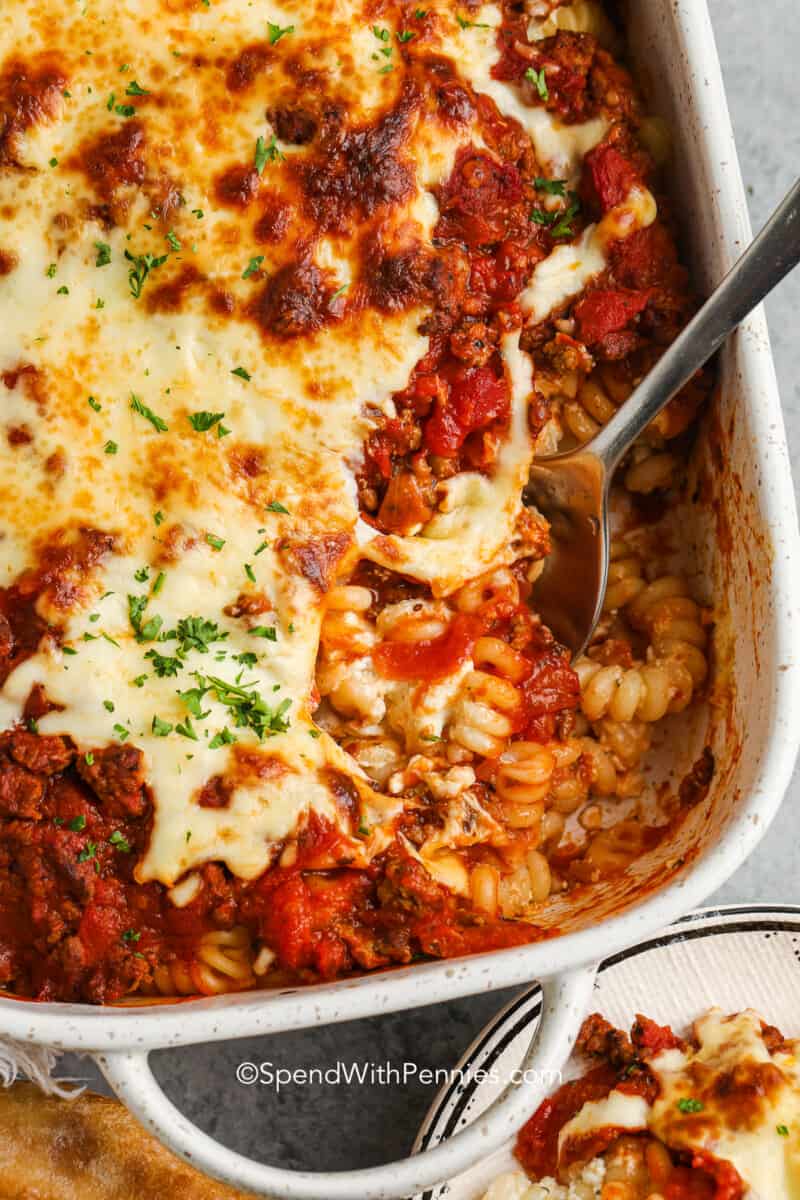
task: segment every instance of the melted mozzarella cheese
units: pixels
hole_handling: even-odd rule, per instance
[[[514,554],[512,543],[533,446],[526,424],[532,367],[512,334],[501,347],[512,396],[511,427],[491,478],[467,472],[443,484],[440,510],[415,538],[379,537],[359,521],[352,468],[379,413],[387,413],[430,343],[419,331],[430,306],[416,303],[397,313],[347,299],[362,286],[366,257],[363,221],[333,218],[321,233],[300,182],[315,147],[281,138],[283,106],[308,108],[318,123],[339,112],[350,128],[367,129],[403,102],[406,75],[395,38],[401,17],[374,28],[355,0],[278,0],[268,17],[287,32],[270,45],[261,8],[244,0],[216,0],[211,7],[143,0],[132,6],[103,1],[65,7],[50,0],[17,0],[0,8],[0,75],[49,87],[42,110],[22,104],[8,164],[0,165],[0,249],[13,267],[0,277],[0,396],[3,400],[0,472],[14,483],[0,494],[0,587],[36,568],[46,548],[80,542],[82,529],[110,536],[106,551],[72,572],[68,598],[43,591],[36,608],[54,629],[0,688],[0,728],[19,722],[31,688],[40,683],[57,707],[40,721],[41,732],[69,735],[83,755],[116,739],[140,747],[154,804],[153,837],[136,875],[171,885],[201,863],[219,859],[241,878],[256,877],[311,808],[352,831],[327,781],[332,768],[352,777],[373,835],[353,841],[354,862],[380,851],[400,802],[371,791],[357,764],[313,724],[314,680],[327,554],[359,554],[426,582],[440,595]],[[603,122],[567,128],[490,75],[498,56],[494,29],[460,28],[449,5],[443,4],[430,43],[464,79],[527,129],[550,172],[572,176],[581,154],[603,134]],[[410,174],[379,216],[384,245],[430,244],[438,213],[434,194],[463,146],[483,144],[478,118],[459,127],[412,108],[405,145],[389,151]],[[258,318],[267,280],[296,265],[300,246],[304,265],[344,292],[333,323],[284,339]],[[160,618],[162,634],[189,617],[216,623],[217,641],[189,648],[173,669],[157,669],[151,651],[175,659],[179,638],[156,642],[138,637],[129,616],[129,597],[147,599],[146,619]],[[273,711],[273,735],[262,741],[230,700],[232,686]],[[201,790],[221,776],[231,797],[224,809],[199,805]],[[196,414],[224,414],[205,431],[191,423]],[[496,27],[500,10],[489,4],[476,19]],[[437,730],[445,702],[425,717]],[[238,170],[239,192],[225,180]]]
[[[559,246],[545,259],[536,265],[531,282],[520,297],[521,307],[534,323],[540,322],[579,293],[608,266],[607,250],[612,241],[626,238],[641,229],[649,227],[657,217],[657,204],[649,190],[637,185],[621,204],[612,209],[595,225],[588,226],[577,241]]]
[[[719,1009],[711,1009],[695,1026],[698,1050],[666,1052],[654,1060],[651,1066],[662,1088],[649,1117],[649,1128],[670,1146],[706,1150],[718,1158],[732,1163],[756,1200],[798,1200],[800,1196],[800,1093],[795,1052],[771,1055],[763,1039],[760,1016],[749,1009],[727,1019]],[[680,1100],[701,1097],[702,1112],[683,1114],[678,1106]]]
[[[644,1098],[638,1095],[612,1090],[607,1097],[594,1101],[587,1101],[575,1116],[562,1127],[558,1138],[559,1156],[568,1142],[583,1139],[597,1130],[607,1128],[636,1131],[647,1128],[649,1108]]]

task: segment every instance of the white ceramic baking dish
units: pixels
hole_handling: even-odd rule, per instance
[[[800,734],[800,547],[783,425],[763,313],[755,313],[721,355],[721,395],[696,452],[703,505],[689,504],[680,525],[685,542],[717,602],[716,674],[720,687],[708,714],[672,729],[668,762],[675,783],[686,773],[707,739],[713,744],[718,767],[710,793],[671,840],[580,902],[555,903],[548,919],[562,936],[527,946],[456,961],[437,962],[307,989],[252,993],[130,1010],[0,1000],[0,1035],[93,1053],[116,1093],[164,1142],[204,1171],[264,1195],[324,1200],[403,1197],[456,1174],[503,1142],[533,1111],[541,1098],[535,1087],[512,1088],[475,1124],[435,1149],[384,1167],[333,1175],[289,1172],[259,1164],[230,1151],[194,1127],[163,1095],[147,1064],[152,1049],[277,1032],[373,1015],[537,980],[544,983],[545,1013],[527,1065],[549,1072],[565,1061],[591,992],[596,963],[658,929],[700,903],[737,868],[768,827],[788,783]],[[708,12],[704,0],[631,0],[629,25],[633,47],[654,110],[669,119],[675,135],[675,191],[697,284],[710,290],[752,236]]]

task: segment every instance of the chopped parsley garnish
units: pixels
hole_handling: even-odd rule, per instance
[[[264,638],[273,642],[277,641],[277,631],[275,626],[268,626],[260,625],[250,629],[249,633],[253,636]]]
[[[165,519],[164,514],[159,510],[154,513],[153,516],[154,522],[157,527],[163,523]]]
[[[187,419],[192,427],[197,432],[205,432],[211,429],[221,421],[225,415],[224,411],[216,413],[207,411],[199,411],[188,415]]]
[[[172,229],[165,235],[165,239],[173,250],[177,252],[181,250],[181,243],[178,237]]]
[[[93,752],[89,751],[84,755],[84,759],[87,765],[90,766],[94,765],[94,757]]]
[[[397,33],[397,39],[402,45],[413,39],[416,35],[414,31],[401,31]]]
[[[258,255],[250,258],[249,262],[242,275],[242,279],[247,279],[258,271],[264,260],[264,255]]]
[[[125,94],[132,96],[145,96],[150,94],[149,91],[141,87],[136,81],[132,81],[125,89]]]
[[[248,382],[251,380],[251,375],[244,367],[240,366],[232,370],[230,373]]]
[[[427,14],[428,10],[417,8],[414,13],[415,19],[419,20],[423,19]]]
[[[142,416],[151,423],[158,432],[167,432],[169,427],[166,422],[154,412],[151,408],[144,404],[140,397],[131,392],[130,406],[131,410]]]
[[[112,440],[108,440],[104,445],[104,453],[108,455],[116,455],[118,451],[118,444]]]
[[[229,632],[219,629],[217,623],[198,616],[192,616],[179,620],[175,630],[165,634],[163,640],[169,640],[177,638],[180,642],[179,653],[184,655],[193,650],[203,653],[207,652],[210,645],[214,642],[226,640]]]
[[[200,693],[200,698],[211,690],[216,700],[229,710],[237,727],[246,727],[252,729],[260,739],[284,732],[289,728],[287,713],[291,705],[291,700],[287,697],[276,707],[270,706],[258,692],[255,684],[233,684],[214,676],[204,676],[199,673],[195,673],[199,686],[193,693]]]
[[[66,824],[68,829],[74,832],[82,832],[86,826],[86,818],[84,814],[80,814],[72,819]]]
[[[348,290],[349,284],[346,283],[341,286],[333,293],[331,297],[331,301],[335,300],[339,298]]]
[[[96,241],[94,244],[97,252],[95,263],[96,267],[102,267],[110,264],[112,260],[111,249],[110,245],[105,243]]]
[[[115,830],[109,837],[109,844],[122,853],[131,853],[131,845],[119,830]]]
[[[160,678],[164,678],[177,676],[178,672],[182,669],[183,665],[181,658],[174,656],[166,656],[162,655],[155,650],[151,649],[145,653],[145,658],[150,659],[152,663],[155,674]]]
[[[703,1111],[704,1107],[703,1103],[697,1099],[684,1097],[677,1101],[677,1108],[683,1113],[697,1113]]]
[[[566,209],[550,212],[540,209],[533,209],[530,214],[530,220],[539,225],[549,228],[552,238],[570,237],[574,236],[573,221],[580,211],[581,205],[579,197],[574,193],[569,194],[570,204]]]
[[[103,706],[109,713],[113,713],[115,710],[115,705],[113,701],[107,699],[103,701]]]
[[[215,735],[209,742],[209,748],[214,749],[218,748],[224,745],[235,744],[236,738],[227,727],[225,727]]]
[[[172,724],[161,719],[155,714],[152,719],[151,728],[152,733],[156,736],[165,737],[174,729]]]
[[[113,728],[115,733],[117,733],[119,740],[124,742],[129,737],[129,730],[122,725],[118,723],[113,726]],[[138,686],[142,686],[147,676],[140,676],[141,683],[134,682]]]
[[[136,108],[132,105],[116,104],[113,111],[118,115],[127,118],[133,117],[136,113]]]
[[[55,277],[57,270],[57,263],[50,263],[47,268],[46,273],[47,277],[51,278]]]
[[[191,714],[199,719],[201,719],[209,715],[209,710],[203,710],[201,702],[206,693],[207,689],[203,687],[197,687],[181,692],[177,692],[179,697]]]
[[[116,97],[115,98],[115,93],[112,92],[109,96],[106,105],[107,111],[112,112],[113,110]]]
[[[254,165],[257,173],[261,176],[267,164],[277,161],[285,161],[285,156],[277,145],[276,135],[274,133],[267,143],[262,135],[257,138],[254,159]]]
[[[149,569],[146,565],[137,569],[134,574],[134,578],[139,582],[146,582],[149,577]]]
[[[72,656],[77,655],[78,652],[72,647],[65,645],[62,648],[62,653],[66,655]]]
[[[153,595],[157,595],[163,587],[166,577],[165,572],[160,571],[153,585],[152,592]]]
[[[87,401],[90,407],[96,412],[100,412],[102,406],[94,397],[90,395]]]
[[[129,286],[132,296],[138,299],[141,295],[144,284],[151,271],[160,268],[167,261],[168,255],[155,256],[150,253],[139,255],[134,255],[126,248],[124,257],[132,264],[128,273]]]
[[[87,842],[84,848],[79,853],[76,860],[80,863],[88,861],[94,858],[97,850],[97,844],[93,842]]]
[[[255,666],[257,662],[257,654],[250,652],[243,652],[238,655],[234,656],[235,660],[245,666]]]
[[[54,156],[49,160],[49,164],[52,169],[58,165],[58,161],[57,157]]]
[[[307,731],[312,738],[317,739],[321,736],[321,731],[315,728],[311,728]]]
[[[776,1131],[780,1137],[789,1137],[789,1131],[788,1127],[784,1124],[780,1124],[776,1126]]]
[[[370,832],[369,827],[364,824],[363,819],[359,825],[357,833],[362,836],[369,836]]]
[[[372,32],[377,39],[384,42],[388,42],[390,39],[390,34],[388,28],[382,28],[376,25],[372,25]]]
[[[456,19],[459,26],[463,29],[475,28],[486,29],[492,28],[489,24],[470,21],[459,14],[456,14]]]
[[[251,582],[256,583],[256,577],[251,564],[245,562],[244,566],[244,570],[247,577]]]
[[[551,180],[540,177],[534,179],[534,185],[537,190],[553,195],[562,196],[566,196],[566,180]]]
[[[282,28],[277,24],[268,21],[268,37],[270,46],[278,43],[281,38],[294,32],[296,27],[292,25]]]
[[[197,741],[199,740],[198,735],[192,724],[190,717],[187,717],[185,721],[175,725],[175,731],[182,736]]]
[[[204,218],[204,211],[199,208],[191,210],[193,215],[199,220]]]
[[[121,935],[124,942],[137,944],[141,937],[141,932],[133,929],[128,929]]]
[[[65,285],[63,285],[57,289],[57,295],[69,295],[69,288]]]
[[[254,555],[257,556],[261,554],[265,550],[269,547],[269,541],[262,541],[259,545],[254,551]]]
[[[268,511],[285,515],[290,515],[288,509],[283,506],[279,501],[271,501],[266,506],[266,510]]]
[[[207,544],[211,546],[212,549],[218,552],[221,551],[225,544],[225,540],[217,535],[210,533],[206,533],[205,538]]]
[[[533,67],[529,67],[525,72],[525,79],[534,85],[540,98],[544,101],[548,101],[550,97],[546,79],[546,67],[543,66],[538,72]]]

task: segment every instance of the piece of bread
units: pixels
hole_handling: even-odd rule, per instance
[[[255,1200],[251,1196],[205,1177],[181,1161],[151,1136],[119,1102],[88,1092],[71,1102],[45,1095],[33,1084],[18,1083],[7,1089],[0,1089],[0,1200],[211,1200]]]

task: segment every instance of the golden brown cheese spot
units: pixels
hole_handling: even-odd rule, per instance
[[[19,263],[18,256],[13,252],[0,249],[0,276],[9,275]]]
[[[246,90],[252,86],[257,76],[265,70],[270,58],[270,50],[264,43],[249,45],[242,50],[229,66],[226,75],[226,84],[228,89],[234,93],[238,93]]]
[[[318,126],[316,118],[309,112],[301,107],[283,105],[267,109],[267,116],[275,131],[276,136],[280,141],[299,146],[306,145],[314,139]]]
[[[82,171],[100,196],[112,206],[119,203],[119,194],[122,188],[143,185],[146,175],[146,165],[144,154],[146,139],[144,127],[140,121],[131,118],[117,130],[102,133],[79,150],[72,164]]]
[[[249,312],[264,331],[278,338],[291,339],[315,332],[335,319],[337,314],[331,303],[337,285],[328,272],[321,269],[312,262],[301,261],[284,266],[269,280],[259,296],[249,305]]]
[[[59,115],[63,101],[62,94],[67,85],[68,77],[64,67],[53,58],[44,55],[27,62],[20,58],[14,58],[7,63],[0,74],[0,166],[19,166],[20,138],[25,131],[39,124],[55,120]]]
[[[336,573],[337,565],[350,546],[352,539],[346,532],[312,539],[304,543],[295,543],[287,547],[286,553],[306,579],[320,592],[324,593],[329,589]]]
[[[256,242],[261,243],[277,243],[283,238],[287,231],[294,215],[294,207],[277,195],[262,190],[261,198],[263,206],[261,215],[253,227],[253,235]]]
[[[194,266],[190,264],[181,268],[175,277],[153,288],[148,292],[146,302],[150,312],[162,312],[179,311],[184,305],[188,293],[191,288],[203,282],[203,274]]]
[[[313,160],[300,162],[296,169],[303,187],[308,213],[321,229],[345,231],[353,219],[370,217],[384,205],[397,204],[409,198],[414,192],[414,172],[412,164],[403,158],[402,151],[410,136],[413,120],[420,106],[420,95],[411,83],[405,83],[398,103],[373,124],[349,130],[336,112],[328,117],[320,135],[320,152]]]
[[[47,399],[42,371],[29,363],[21,363],[11,369],[4,372],[0,376],[6,388],[13,391],[20,384],[27,396],[36,406],[40,413],[45,412]]]
[[[215,195],[218,202],[229,207],[245,208],[252,202],[259,190],[260,178],[256,170],[251,166],[236,164],[228,168],[218,176],[215,182]]]
[[[405,248],[394,250],[387,248],[381,234],[377,233],[373,238],[366,239],[361,251],[363,263],[363,278],[368,303],[380,311],[388,313],[399,312],[418,303],[430,294],[429,280],[432,257],[419,241],[415,240]]]
[[[18,580],[19,591],[25,596],[47,592],[49,601],[55,608],[68,610],[81,598],[86,575],[106,556],[112,553],[115,547],[116,537],[110,533],[90,528],[64,529],[51,532],[47,545],[42,549],[37,567],[23,573]]]
[[[200,807],[207,808],[225,808],[230,805],[231,793],[230,781],[221,775],[217,775],[208,780],[198,794],[197,802]]]

